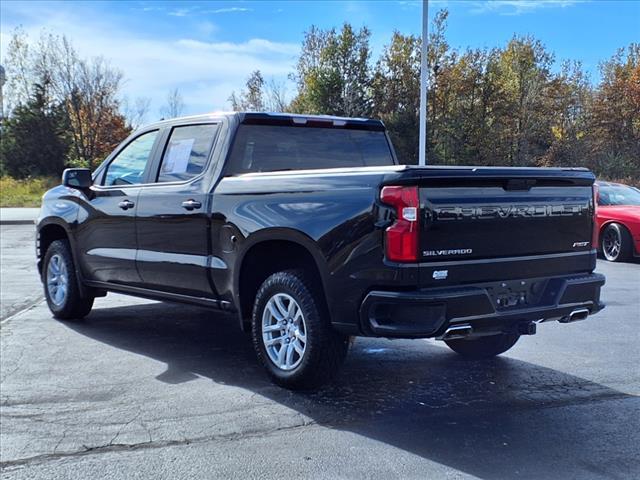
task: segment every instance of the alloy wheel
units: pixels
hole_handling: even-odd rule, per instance
[[[269,359],[280,369],[287,371],[295,369],[302,361],[305,355],[307,339],[307,331],[303,312],[300,306],[292,296],[284,293],[277,293],[270,298],[266,304],[262,317],[262,340]]]
[[[50,299],[57,307],[63,304],[67,296],[69,278],[66,264],[61,256],[55,253],[50,259],[47,268],[47,273],[46,284]]]
[[[606,229],[603,239],[603,249],[606,257],[611,259],[615,259],[619,255],[621,247],[621,239],[617,231],[612,228]]]

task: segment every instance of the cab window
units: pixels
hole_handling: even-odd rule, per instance
[[[218,128],[218,124],[204,124],[200,125],[181,126],[173,128],[161,160],[157,178],[157,182],[165,182],[186,181],[202,173],[206,165]]]

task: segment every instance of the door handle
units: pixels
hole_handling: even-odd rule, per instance
[[[135,206],[135,204],[129,200],[125,200],[118,203],[119,208],[126,210]]]
[[[202,205],[201,202],[191,199],[186,201],[185,201],[181,204],[183,208],[190,211],[192,210],[201,208]]]

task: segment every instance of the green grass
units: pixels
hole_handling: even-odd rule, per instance
[[[20,180],[7,176],[2,176],[0,179],[0,207],[39,207],[41,203],[41,198],[44,193],[54,186],[60,184],[60,179],[56,177],[45,177],[31,178]]]

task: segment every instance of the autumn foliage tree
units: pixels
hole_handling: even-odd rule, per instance
[[[372,110],[371,93],[371,69],[369,64],[371,52],[369,43],[370,32],[366,27],[356,30],[346,22],[338,32],[336,29],[322,30],[314,26],[305,34],[294,77],[298,86],[298,91],[289,108],[294,112],[339,115],[354,117],[365,117],[370,115]]]
[[[31,98],[27,100],[25,104],[19,104],[12,116],[5,121],[2,128],[2,140],[0,144],[0,172],[18,178],[33,176],[50,175],[59,174],[64,167],[66,153],[68,149],[68,139],[65,133],[68,129],[67,120],[63,106],[59,104],[53,104],[47,100],[47,85],[36,84]]]
[[[228,99],[234,111],[256,111],[285,112],[291,110],[286,98],[286,88],[284,84],[273,79],[265,80],[260,70],[255,70],[246,79],[245,87],[238,92],[233,91]]]
[[[448,11],[442,10],[437,12],[430,30],[427,63],[428,92],[427,119],[427,162],[433,165],[584,166],[607,178],[627,178],[640,183],[640,44],[634,43],[620,49],[600,65],[599,79],[594,82],[578,61],[557,62],[552,52],[533,36],[515,36],[504,46],[491,49],[456,49],[447,42]],[[394,32],[378,58],[372,59],[371,31],[344,23],[340,28],[322,29],[312,26],[305,34],[291,78],[297,87],[289,102],[284,84],[265,78],[259,70],[253,71],[237,94],[233,91],[229,100],[234,110],[261,110],[378,118],[384,120],[401,162],[410,164],[418,162],[421,37]],[[122,104],[118,98],[124,75],[102,58],[82,59],[67,38],[44,32],[36,42],[31,42],[23,31],[17,30],[8,42],[5,59],[8,114],[3,126],[3,153],[29,140],[20,136],[40,125],[43,136],[31,135],[48,144],[50,153],[63,149],[62,164],[95,167],[143,118],[149,107],[149,99]],[[2,154],[3,172],[11,171],[18,175],[38,174],[50,170],[27,166],[24,156]],[[170,92],[163,113],[165,117],[179,116],[185,106],[177,89]],[[50,155],[52,170],[60,170],[60,154]],[[23,162],[19,168],[8,168],[10,161]]]
[[[229,98],[229,102],[230,102],[234,111],[261,111],[265,110],[265,94],[264,90],[265,86],[265,81],[260,71],[255,69],[249,76],[246,81],[246,86],[237,95],[234,91]]]
[[[65,118],[64,125],[66,129],[58,134],[66,146],[63,164],[95,168],[113,148],[132,131],[120,111],[118,96],[122,82],[123,74],[101,57],[86,59],[80,57],[67,37],[43,32],[37,42],[31,44],[25,33],[18,29],[13,35],[8,47],[7,62],[8,98],[12,112],[6,121],[16,127],[23,116],[17,115],[45,85],[42,96],[43,110],[61,111]],[[10,136],[13,130],[7,129],[3,134],[3,142],[18,141]],[[52,170],[61,171],[60,167],[52,157]],[[21,175],[27,175],[24,169],[20,168]],[[40,173],[33,170],[32,174]]]
[[[410,163],[417,163],[418,155],[420,68],[421,42],[419,38],[414,36],[406,36],[394,31],[390,44],[386,46],[375,67],[372,82],[373,115],[383,120],[387,126],[395,148],[405,162]]]
[[[429,164],[464,165],[558,166],[585,166],[606,177],[640,179],[640,47],[636,43],[622,49],[600,66],[601,81],[594,85],[579,62],[565,61],[556,68],[555,57],[540,41],[531,36],[514,36],[503,48],[457,50],[448,45],[446,36],[448,13],[442,9],[436,15],[430,31],[428,56],[427,160]],[[377,117],[385,122],[401,162],[410,164],[418,161],[421,38],[395,32],[375,63],[370,65],[369,31],[365,29],[356,32],[348,23],[340,30],[311,28],[306,32],[294,77],[298,84],[298,93],[288,108],[294,112]]]
[[[640,176],[640,44],[632,43],[628,48],[620,50],[600,66],[602,79],[598,88],[593,94],[593,98],[588,111],[588,127],[585,138],[591,148],[590,167],[609,176]]]

